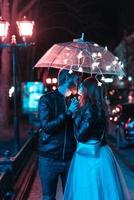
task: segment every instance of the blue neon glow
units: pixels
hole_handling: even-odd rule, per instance
[[[40,97],[43,95],[44,91],[44,86],[42,82],[27,82],[22,84],[22,111],[23,113],[36,112],[38,111],[38,105]]]

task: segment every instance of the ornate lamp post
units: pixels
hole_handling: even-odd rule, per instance
[[[19,127],[19,121],[17,109],[17,90],[16,73],[16,49],[20,47],[27,47],[32,45],[35,43],[28,43],[27,44],[26,39],[32,36],[34,24],[34,21],[30,21],[26,19],[26,17],[21,21],[17,21],[16,23],[18,27],[19,31],[19,35],[22,37],[23,41],[23,43],[17,43],[16,38],[16,36],[14,35],[11,36],[11,42],[6,44],[5,39],[7,37],[9,28],[9,24],[8,22],[4,20],[0,17],[0,37],[1,39],[0,48],[11,48],[12,56],[12,61],[13,77],[14,95],[14,103],[13,123],[14,130],[15,148],[15,149],[16,154],[19,149],[20,145]]]

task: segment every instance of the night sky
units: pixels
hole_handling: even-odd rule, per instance
[[[38,36],[38,47],[40,52],[44,51],[54,44],[53,43],[70,41],[81,36],[81,33],[84,32],[85,34],[85,39],[89,41],[93,41],[97,42],[102,45],[108,45],[112,50],[115,46],[121,39],[123,35],[124,31],[131,32],[134,30],[134,16],[133,12],[134,8],[134,1],[132,0],[126,1],[128,0],[110,0],[112,1],[104,0],[70,0],[72,1],[66,0],[58,0],[54,1],[48,0],[46,1],[40,0],[38,25],[39,29]]]

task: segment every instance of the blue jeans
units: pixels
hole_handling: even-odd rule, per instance
[[[39,174],[41,182],[43,195],[42,200],[56,200],[55,195],[56,197],[56,192],[58,181],[58,177],[61,176],[61,178],[63,190],[63,192],[65,187],[67,176],[68,170],[70,165],[70,161],[68,161],[56,160],[52,158],[43,157],[39,157]]]

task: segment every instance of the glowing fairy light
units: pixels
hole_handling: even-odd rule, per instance
[[[123,76],[118,76],[119,80],[122,80],[123,78]]]
[[[102,86],[102,84],[99,80],[98,82],[98,86]]]
[[[67,64],[67,61],[69,60],[65,59],[64,60],[64,64]]]
[[[94,43],[93,46],[97,46],[95,47],[100,46],[98,44]]]
[[[116,56],[115,59],[118,60],[120,59]]]
[[[73,72],[73,70],[71,68],[69,71],[69,74],[72,74]]]
[[[81,72],[83,72],[83,68],[81,67],[79,67],[78,71]]]
[[[101,79],[103,81],[105,81],[105,77],[103,75]]]
[[[68,47],[66,47],[66,50],[72,50]]]
[[[92,65],[93,68],[98,67],[98,65],[101,63],[98,62],[94,62]]]
[[[124,68],[124,64],[123,63],[119,66],[122,68]]]
[[[96,68],[93,66],[91,66],[92,70],[94,70]]]
[[[97,56],[97,54],[96,53],[92,53],[91,57],[92,55],[92,58],[96,58]]]
[[[118,65],[122,66],[120,65],[122,64],[121,61],[120,62],[119,60]]]
[[[109,71],[111,67],[111,65],[107,65],[106,68],[107,71]]]
[[[102,55],[99,51],[97,55],[99,56],[97,57],[100,57],[101,59]]]
[[[104,49],[106,51],[108,51],[108,49],[106,45]]]
[[[77,56],[79,60],[81,58],[83,57],[82,52],[81,50]]]
[[[15,90],[14,86],[12,86],[9,90],[9,97],[12,97]]]

